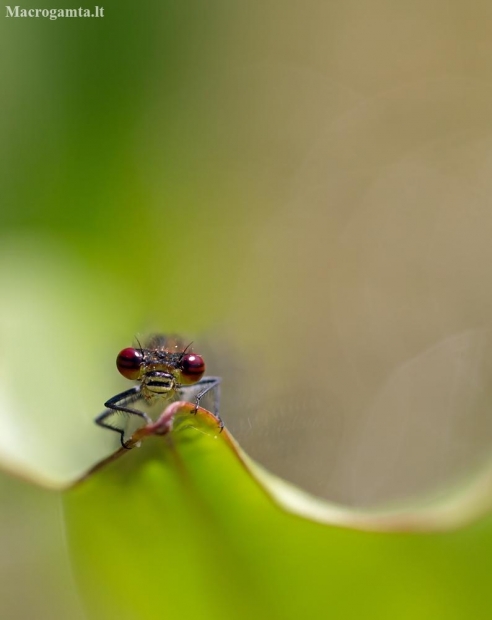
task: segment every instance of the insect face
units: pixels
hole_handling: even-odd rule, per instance
[[[125,348],[118,354],[116,362],[118,371],[127,379],[140,381],[142,385],[142,393],[144,397],[150,398],[154,396],[170,394],[180,385],[191,385],[200,381],[205,372],[205,364],[203,358],[199,355],[191,353],[186,353],[186,349],[181,351],[157,348],[147,349]]]

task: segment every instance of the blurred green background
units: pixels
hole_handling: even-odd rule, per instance
[[[491,167],[492,157],[492,9],[487,2],[307,2],[125,2],[106,2],[104,19],[1,19],[0,172],[0,454],[5,466],[43,481],[69,479],[109,452],[115,443],[91,422],[107,398],[126,386],[114,370],[115,353],[148,330],[184,332],[208,355],[210,371],[224,376],[223,418],[249,454],[276,473],[324,498],[355,506],[375,505],[432,492],[467,476],[488,462],[492,440],[490,400],[492,290],[488,283],[492,252]],[[16,547],[0,564],[0,594],[9,618],[52,617],[51,599],[60,595],[67,609],[59,617],[75,617],[76,598],[69,586],[56,499],[45,492],[3,477],[0,540]],[[48,550],[60,559],[61,571],[39,571]],[[51,2],[48,8],[79,6],[68,2]],[[32,594],[20,598],[16,583]]]

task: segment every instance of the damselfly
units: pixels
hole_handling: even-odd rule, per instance
[[[128,447],[125,441],[125,428],[115,423],[115,415],[138,416],[146,425],[153,423],[149,414],[133,406],[138,401],[148,404],[177,400],[194,400],[196,411],[203,396],[212,390],[214,398],[213,412],[222,427],[222,423],[219,416],[220,378],[205,376],[205,363],[203,357],[192,352],[191,344],[186,345],[179,336],[152,335],[143,347],[138,342],[138,348],[124,348],[117,356],[116,365],[119,372],[127,379],[137,381],[137,385],[107,400],[104,405],[107,409],[95,418],[95,422],[103,427],[119,433],[122,446]]]

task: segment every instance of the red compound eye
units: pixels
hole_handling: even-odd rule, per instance
[[[126,348],[119,353],[117,357],[116,363],[118,371],[127,379],[135,380],[138,379],[140,373],[140,369],[143,359],[142,351],[132,348]]]
[[[181,371],[183,382],[191,384],[200,380],[205,372],[205,364],[203,359],[200,355],[192,354],[183,355],[181,362]]]

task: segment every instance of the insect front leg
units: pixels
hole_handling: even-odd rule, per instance
[[[142,398],[141,390],[141,386],[138,385],[117,395],[106,401],[104,406],[108,408],[95,418],[96,424],[120,434],[121,447],[128,448],[124,440],[125,430],[111,424],[108,419],[116,413],[121,412],[131,415],[137,416],[143,419],[148,425],[152,422],[151,418],[144,412],[128,406]]]

